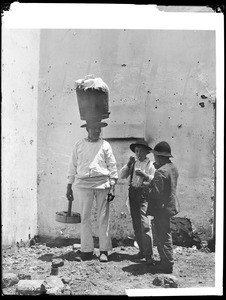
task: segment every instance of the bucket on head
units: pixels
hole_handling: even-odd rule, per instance
[[[92,76],[86,76],[85,79],[81,79],[76,81],[76,92],[79,109],[80,116],[81,120],[100,120],[104,119],[109,118],[109,89],[107,85],[103,81],[101,78],[95,78]]]

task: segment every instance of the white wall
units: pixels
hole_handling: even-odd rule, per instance
[[[131,153],[129,146],[134,137],[145,136],[153,147],[159,140],[167,140],[171,145],[175,163],[179,170],[178,193],[181,205],[181,215],[190,218],[200,234],[210,237],[211,231],[212,205],[214,197],[215,127],[215,31],[122,30],[40,30],[20,30],[4,29],[2,39],[3,43],[2,64],[2,214],[2,244],[9,244],[28,239],[36,234],[52,236],[74,237],[79,235],[79,225],[70,225],[55,222],[55,212],[67,210],[66,189],[66,179],[68,162],[74,143],[86,135],[86,130],[79,127],[83,122],[80,118],[74,86],[74,81],[89,74],[101,77],[110,87],[110,117],[107,121],[109,126],[103,129],[103,137],[109,139],[116,157],[118,169],[126,162]],[[111,232],[114,237],[124,237],[132,233],[130,214],[126,206],[127,184],[126,180],[119,180],[116,190],[116,198],[111,204]],[[76,196],[72,209],[79,212]],[[94,225],[94,234],[97,235],[97,227]],[[93,221],[97,218],[93,210]]]
[[[39,52],[40,37],[39,30],[26,30],[2,29],[2,47],[3,51],[2,56],[2,239],[3,245],[11,244],[16,242],[25,241],[37,234],[37,100],[38,90]]]
[[[197,31],[137,30],[64,30],[41,30],[40,66],[38,104],[38,214],[39,234],[43,235],[75,237],[79,232],[79,225],[69,225],[55,222],[55,212],[67,209],[66,190],[66,180],[68,160],[75,142],[86,135],[86,130],[80,128],[81,123],[74,86],[74,81],[89,74],[102,78],[110,87],[110,111],[109,126],[103,129],[103,137],[114,138],[111,142],[118,164],[118,170],[126,162],[130,154],[129,146],[131,142],[128,138],[144,134],[152,146],[162,140],[168,141],[171,145],[175,163],[178,167],[180,175],[178,186],[178,191],[181,207],[180,216],[189,217],[202,235],[207,236],[211,234],[210,221],[212,214],[211,208],[214,191],[215,106],[215,31]],[[111,206],[112,228],[113,236],[127,236],[131,231],[131,220],[125,204],[127,195],[127,182],[120,179],[116,189],[117,196]],[[79,210],[75,199],[72,210]]]

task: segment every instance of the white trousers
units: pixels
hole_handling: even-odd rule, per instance
[[[109,203],[106,199],[109,189],[91,189],[77,188],[76,191],[78,196],[80,209],[81,219],[81,252],[92,252],[94,249],[94,243],[92,233],[91,215],[94,198],[95,196],[97,208],[97,218],[99,233],[99,251],[108,251],[112,249],[111,238],[109,232]]]

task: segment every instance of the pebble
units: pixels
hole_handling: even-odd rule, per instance
[[[70,283],[72,279],[69,277],[65,277],[61,278],[61,279],[64,284],[69,284]]]

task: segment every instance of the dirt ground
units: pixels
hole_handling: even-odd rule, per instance
[[[24,279],[28,278],[32,280],[39,279],[44,279],[50,275],[52,262],[53,258],[59,258],[64,261],[64,265],[58,268],[58,277],[61,278],[65,285],[64,294],[69,295],[126,295],[125,289],[149,289],[162,288],[153,284],[153,280],[158,274],[152,274],[149,267],[146,265],[144,260],[137,260],[133,257],[138,251],[133,241],[129,245],[122,242],[114,246],[109,256],[109,262],[101,264],[98,258],[99,253],[98,248],[95,248],[94,254],[94,259],[87,261],[78,261],[76,257],[76,252],[79,248],[79,244],[69,240],[63,243],[45,242],[37,242],[32,245],[26,245],[2,249],[2,273],[12,273],[17,274],[20,279]],[[178,280],[178,288],[215,287],[215,253],[210,251],[206,246],[198,250],[195,246],[189,248],[178,246],[174,246],[174,254],[175,262],[173,274]],[[16,284],[1,290],[4,295],[17,295],[16,288]],[[159,259],[156,246],[154,246],[154,255],[155,259]]]

